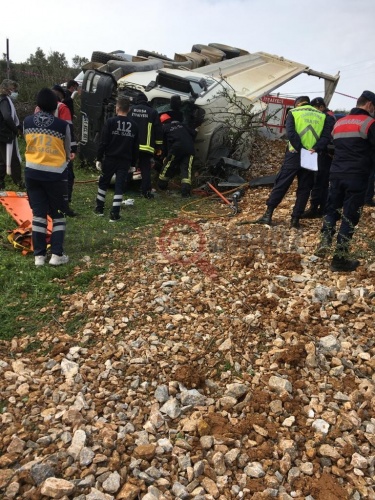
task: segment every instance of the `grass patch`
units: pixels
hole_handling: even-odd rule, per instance
[[[116,250],[124,253],[124,268],[128,260],[154,245],[153,237],[159,234],[164,220],[179,216],[181,206],[186,205],[186,200],[163,193],[154,200],[147,200],[140,197],[139,184],[134,183],[130,192],[124,195],[135,199],[135,206],[123,207],[122,218],[118,223],[109,223],[109,213],[114,191],[109,190],[107,194],[105,216],[99,218],[93,213],[97,189],[97,173],[77,165],[75,169],[76,180],[74,188],[72,208],[80,215],[74,218],[68,218],[64,249],[71,259],[67,266],[55,267],[47,265],[40,268],[34,267],[34,259],[32,253],[24,256],[7,241],[8,230],[16,229],[16,223],[1,205],[0,210],[0,339],[7,340],[18,335],[35,336],[42,326],[55,324],[62,309],[61,296],[87,290],[96,276],[104,273],[111,262],[110,254]],[[79,316],[63,325],[71,335],[86,322],[84,316]],[[7,190],[16,190],[7,176]],[[31,342],[27,348],[31,350],[38,348],[36,342]],[[52,308],[45,310],[46,306],[53,304]]]

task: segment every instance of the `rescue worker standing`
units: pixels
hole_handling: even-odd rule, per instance
[[[328,194],[330,167],[332,162],[333,154],[333,146],[328,145],[326,149],[321,152],[318,156],[318,170],[315,175],[314,184],[311,192],[309,209],[302,214],[301,218],[308,219],[320,218],[324,214],[326,206]],[[326,115],[326,121],[329,127],[329,131],[331,135],[336,120],[333,112],[328,109],[323,98],[318,97],[311,100],[311,105]],[[329,151],[330,146],[332,151]]]
[[[163,113],[160,118],[163,125],[163,153],[164,157],[163,168],[159,176],[158,187],[162,190],[166,190],[170,179],[177,173],[181,172],[181,193],[182,197],[191,197],[191,188],[192,166],[195,152],[194,145],[194,139],[196,132],[191,130],[178,120],[174,120],[168,113]]]
[[[128,115],[138,126],[139,134],[139,147],[138,166],[141,172],[142,179],[141,186],[142,195],[147,199],[152,199],[154,196],[151,191],[151,171],[154,154],[160,154],[162,145],[162,128],[158,113],[148,102],[145,94],[141,93],[137,96],[136,103],[132,106]]]
[[[36,266],[42,266],[46,263],[47,241],[47,215],[51,216],[53,223],[52,233],[50,239],[52,255],[49,264],[56,266],[68,263],[69,257],[63,253],[63,245],[66,227],[66,221],[64,212],[67,169],[71,146],[70,128],[66,121],[58,118],[54,114],[58,104],[57,98],[51,89],[45,88],[38,93],[37,100],[38,112],[24,119],[24,134],[26,142],[26,150],[25,155],[26,161],[25,176],[29,203],[33,213],[32,226],[32,238]]]
[[[330,174],[330,184],[326,214],[321,231],[321,240],[315,254],[319,256],[324,256],[329,252],[337,221],[341,218],[341,223],[337,237],[337,243],[331,263],[331,271],[353,271],[359,266],[360,262],[349,257],[349,246],[355,229],[360,219],[361,211],[363,207],[369,179],[373,166],[373,159],[375,144],[375,95],[372,91],[365,90],[357,101],[356,107],[352,109],[348,115],[338,120],[335,125],[332,133],[335,152]]]
[[[330,133],[328,124],[326,122],[326,116],[315,108],[311,106],[309,97],[305,96],[301,96],[296,99],[294,105],[295,107],[289,111],[286,121],[286,131],[289,141],[283,164],[275,180],[274,186],[266,203],[267,209],[263,216],[254,222],[262,224],[271,224],[274,210],[280,204],[296,176],[297,177],[298,185],[296,193],[296,201],[292,211],[290,227],[300,229],[300,219],[305,209],[314,181],[314,172],[301,167],[300,158],[300,153],[302,148],[318,153],[324,150],[330,141]]]
[[[97,155],[97,161],[96,165],[98,170],[102,171],[100,178],[97,192],[95,213],[99,216],[104,216],[105,195],[114,174],[116,176],[115,189],[110,216],[110,222],[115,222],[120,220],[120,211],[123,195],[123,189],[129,168],[137,160],[139,147],[138,127],[134,121],[128,118],[130,103],[129,99],[124,97],[118,97],[116,105],[116,116],[109,118],[103,128]],[[104,157],[103,168],[101,163]]]

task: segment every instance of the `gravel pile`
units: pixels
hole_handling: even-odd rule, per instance
[[[170,221],[159,239],[146,238],[135,256],[119,252],[102,256],[108,267],[85,294],[64,294],[70,283],[61,283],[64,312],[57,317],[55,304],[48,304],[40,311],[56,318],[34,338],[27,335],[0,344],[0,391],[2,404],[0,446],[0,497],[6,499],[122,500],[217,499],[297,499],[314,500],[375,499],[375,374],[374,312],[375,308],[374,211],[366,207],[353,244],[363,263],[354,274],[331,273],[328,260],[317,259],[312,253],[318,240],[320,221],[309,221],[301,232],[288,228],[293,195],[288,196],[275,213],[275,227],[248,224],[262,213],[269,188],[247,191],[240,204],[242,213],[232,218],[213,220],[195,218]],[[82,321],[73,335],[68,335],[64,326],[75,319]],[[91,265],[89,256],[76,267],[77,274]]]

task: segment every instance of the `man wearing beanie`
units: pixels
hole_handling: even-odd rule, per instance
[[[373,160],[373,151],[375,147],[375,93],[365,90],[357,101],[356,107],[352,109],[348,115],[338,120],[335,125],[332,133],[335,152],[330,171],[330,185],[326,212],[321,232],[321,241],[315,253],[318,256],[325,256],[330,250],[336,224],[341,217],[341,222],[337,237],[337,243],[331,263],[331,270],[349,272],[353,271],[359,266],[360,262],[349,257],[349,247],[355,228],[359,222],[362,208],[364,203],[370,175],[374,167]]]
[[[69,259],[63,252],[63,247],[66,225],[64,211],[66,204],[64,197],[66,192],[67,170],[67,164],[69,160],[71,145],[71,139],[69,126],[67,122],[54,116],[58,102],[55,94],[51,89],[45,88],[38,93],[37,100],[38,112],[25,118],[24,123],[24,134],[26,142],[26,148],[25,155],[26,159],[25,176],[27,190],[30,206],[33,212],[32,229],[32,238],[36,266],[42,266],[46,263],[47,240],[47,215],[51,216],[53,223],[53,227],[50,241],[52,254],[49,264],[56,266],[67,263]]]

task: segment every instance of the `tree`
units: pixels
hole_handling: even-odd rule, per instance
[[[43,51],[39,46],[34,54],[30,54],[29,58],[26,60],[26,64],[41,72],[45,69],[48,63],[47,59]]]
[[[90,61],[86,57],[82,57],[78,55],[75,55],[72,60],[72,67],[76,69],[81,69],[83,65]]]

